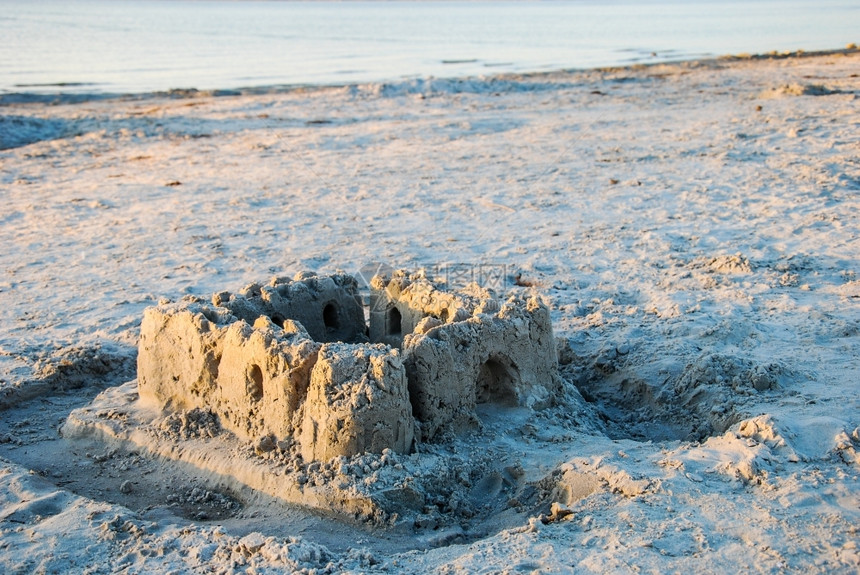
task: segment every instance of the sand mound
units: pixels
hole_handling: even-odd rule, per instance
[[[30,379],[10,383],[0,380],[0,409],[4,409],[46,393],[57,392],[91,385],[104,387],[107,383],[124,381],[134,377],[135,356],[133,351],[114,344],[106,343],[87,346],[74,346],[60,349],[34,363]]]

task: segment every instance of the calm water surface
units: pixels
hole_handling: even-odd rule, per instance
[[[0,0],[0,92],[61,92],[130,93],[182,88],[215,89],[312,84],[338,84],[401,80],[414,77],[452,77],[602,66],[747,52],[829,49],[860,41],[860,3],[856,0],[608,0],[561,0],[541,2],[454,1],[368,2],[321,2],[190,0]]]

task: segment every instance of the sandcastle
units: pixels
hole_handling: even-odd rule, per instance
[[[207,409],[218,416],[223,426],[245,440],[298,443],[304,460],[322,460],[387,450],[409,453],[417,442],[427,441],[446,431],[458,432],[480,424],[476,409],[481,403],[538,408],[549,405],[560,387],[549,309],[535,297],[514,296],[501,304],[491,292],[473,284],[459,291],[445,291],[422,274],[400,272],[372,278],[368,325],[357,281],[350,275],[319,276],[305,272],[292,279],[275,278],[267,285],[251,284],[236,294],[217,292],[210,303],[195,297],[146,309],[141,328],[138,362],[138,390],[142,402],[166,410]]]

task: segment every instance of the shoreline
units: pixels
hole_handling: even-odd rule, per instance
[[[725,62],[779,60],[853,54],[860,50],[853,42],[844,48],[810,51],[803,50],[781,51],[753,54],[732,54],[703,58],[683,58],[616,66],[603,66],[591,68],[561,68],[556,70],[499,74],[495,75],[438,77],[433,76],[386,81],[353,83],[268,85],[202,90],[194,88],[174,88],[164,91],[122,93],[108,92],[47,92],[7,91],[0,94],[0,106],[13,106],[33,104],[47,104],[54,105],[83,103],[97,101],[141,101],[161,98],[232,97],[321,92],[332,90],[355,89],[371,87],[390,87],[394,89],[419,85],[430,82],[448,83],[452,84],[482,82],[490,83],[526,79],[549,79],[562,76],[592,72],[614,72],[644,69],[665,65],[711,66]]]

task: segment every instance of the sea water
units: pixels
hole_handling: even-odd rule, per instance
[[[0,93],[136,93],[180,88],[215,89],[398,81],[418,77],[464,77],[629,64],[743,53],[841,48],[850,42],[860,42],[860,1],[851,0],[561,0],[537,2],[461,1],[299,2],[291,1],[189,0],[0,0]]]

